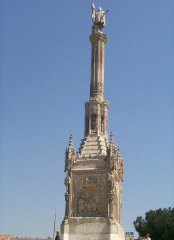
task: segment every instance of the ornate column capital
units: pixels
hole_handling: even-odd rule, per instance
[[[105,34],[101,32],[97,31],[97,32],[92,33],[89,38],[91,43],[94,44],[98,42],[99,41],[106,43],[107,42],[107,38],[106,34]]]

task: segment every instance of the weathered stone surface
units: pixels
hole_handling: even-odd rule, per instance
[[[61,240],[89,240],[124,240],[124,232],[121,223],[121,202],[122,192],[121,181],[123,181],[123,161],[120,157],[120,149],[115,146],[114,145],[112,132],[110,136],[110,142],[108,142],[108,102],[104,100],[104,46],[107,40],[107,36],[100,31],[96,30],[91,33],[90,39],[92,46],[90,97],[89,101],[85,103],[85,124],[84,139],[82,139],[79,150],[77,154],[73,146],[72,135],[70,137],[69,145],[65,153],[65,172],[67,172],[65,180],[66,191],[65,196],[66,203],[65,216],[61,226]]]
[[[95,239],[108,240],[112,239],[114,240],[125,239],[120,237],[124,235],[124,231],[121,225],[120,225],[115,221],[104,218],[94,217],[90,217],[88,218],[73,218],[64,221],[65,230],[64,233],[64,240],[73,239],[73,240],[82,239],[90,239],[88,240]]]

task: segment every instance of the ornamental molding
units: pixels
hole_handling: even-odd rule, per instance
[[[93,168],[97,169],[101,167],[103,168],[103,167],[107,168],[107,166],[106,161],[105,163],[103,156],[101,159],[103,160],[100,160],[97,158],[96,157],[94,161],[94,159],[92,160],[88,160],[85,157],[81,158],[82,159],[76,161],[73,166],[72,169],[75,170],[73,169],[84,167],[82,168],[86,167],[89,168]]]

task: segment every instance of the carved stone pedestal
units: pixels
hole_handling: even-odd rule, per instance
[[[62,222],[61,229],[61,240],[123,240],[125,239],[123,227],[118,223],[114,220],[110,220],[106,218],[95,217],[83,218],[84,217],[78,218],[74,217],[74,218],[67,219]]]

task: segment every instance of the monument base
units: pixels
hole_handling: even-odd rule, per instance
[[[125,240],[124,230],[123,229],[122,225],[115,220],[107,219],[109,218],[99,217],[71,217],[73,218],[66,219],[62,222],[61,227],[61,240]]]

